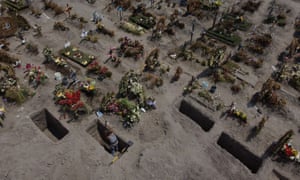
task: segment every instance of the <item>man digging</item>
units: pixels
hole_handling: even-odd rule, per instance
[[[118,150],[118,142],[119,144],[117,136],[110,130],[107,130],[106,133],[106,137],[108,144],[109,142],[110,149],[110,153],[114,156],[115,156],[115,152],[119,151]]]

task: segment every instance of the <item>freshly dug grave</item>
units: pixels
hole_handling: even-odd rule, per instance
[[[182,99],[179,109],[179,111],[184,114],[190,118],[200,126],[204,131],[209,132],[214,125],[215,122],[212,119],[202,112],[201,113],[201,109],[197,108],[190,102],[184,99],[183,101]]]
[[[217,144],[223,148],[232,155],[242,162],[246,167],[250,169],[252,173],[257,173],[259,169],[262,165],[263,160],[262,159],[251,152],[244,146],[234,139],[227,134],[223,132],[222,133],[217,142]]]
[[[103,146],[106,151],[109,152],[110,152],[110,147],[106,139],[107,139],[105,135],[105,134],[108,129],[109,128],[104,125],[106,124],[104,124],[98,120],[95,120],[92,124],[86,131],[88,133],[102,146]],[[122,152],[122,150],[130,146],[129,145],[124,139],[123,140],[120,136],[116,135],[118,139],[118,148],[119,152]]]
[[[47,109],[43,109],[40,111],[35,113],[30,116],[35,125],[50,139],[55,142],[60,140],[70,132],[50,113]]]

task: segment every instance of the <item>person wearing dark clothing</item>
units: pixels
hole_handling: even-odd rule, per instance
[[[118,151],[118,142],[119,144],[117,136],[111,131],[107,131],[107,140],[109,144],[111,153],[114,157],[115,153],[116,152]]]

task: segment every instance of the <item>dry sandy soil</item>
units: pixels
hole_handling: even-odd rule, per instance
[[[98,0],[92,5],[83,0],[61,0],[56,2],[64,7],[67,2],[73,7],[72,11],[89,20],[93,11],[97,10],[102,13],[104,17],[103,22],[106,27],[115,31],[115,38],[99,34],[99,42],[95,44],[84,42],[79,45],[81,29],[69,22],[65,22],[71,31],[63,32],[53,31],[53,22],[58,21],[63,21],[67,15],[60,15],[55,17],[52,11],[44,11],[40,18],[33,17],[28,9],[20,12],[32,25],[39,24],[42,28],[43,36],[39,38],[33,37],[32,29],[25,33],[25,38],[39,45],[40,53],[36,56],[27,53],[24,47],[15,48],[20,44],[20,40],[15,37],[9,38],[11,53],[20,58],[24,66],[27,62],[42,66],[49,76],[49,80],[46,85],[38,87],[36,95],[20,106],[12,105],[7,105],[7,115],[4,125],[0,130],[0,179],[6,180],[31,179],[70,179],[74,180],[93,179],[178,179],[182,180],[201,179],[284,179],[273,170],[290,179],[299,179],[299,164],[275,162],[263,155],[268,147],[290,129],[294,129],[293,145],[300,150],[300,139],[299,133],[300,121],[299,102],[292,99],[299,97],[299,93],[288,86],[284,87],[290,100],[287,105],[287,116],[263,107],[263,114],[270,117],[262,131],[257,137],[250,141],[246,141],[249,132],[260,120],[263,115],[258,115],[253,107],[247,107],[247,103],[253,94],[260,89],[263,83],[272,73],[272,65],[276,65],[278,54],[287,47],[293,37],[293,23],[300,9],[300,1],[282,0],[275,1],[284,4],[290,11],[286,27],[272,27],[262,24],[262,19],[266,16],[270,0],[265,0],[256,13],[246,15],[256,27],[272,34],[273,40],[272,45],[267,50],[263,67],[255,71],[248,67],[244,67],[253,75],[248,80],[254,83],[254,87],[247,86],[237,95],[232,95],[228,84],[218,84],[216,93],[228,106],[234,100],[238,107],[248,113],[249,125],[243,126],[233,120],[221,118],[221,112],[214,112],[203,107],[190,98],[185,98],[192,104],[213,120],[215,124],[209,131],[205,131],[193,121],[179,111],[180,104],[183,98],[182,93],[183,88],[191,78],[192,75],[196,76],[206,68],[195,62],[186,62],[171,60],[167,55],[168,51],[182,44],[189,39],[193,16],[181,17],[186,26],[184,30],[176,29],[176,36],[164,35],[161,41],[154,42],[149,41],[150,31],[142,36],[135,36],[118,29],[119,19],[116,9],[108,12],[104,9],[110,0]],[[101,63],[106,60],[109,48],[118,46],[117,39],[126,35],[132,39],[140,40],[145,46],[146,55],[154,47],[160,48],[160,61],[171,66],[171,71],[164,79],[164,85],[160,88],[146,89],[146,93],[156,97],[158,109],[141,114],[141,121],[129,130],[124,129],[118,117],[105,115],[100,120],[106,119],[117,134],[127,140],[133,140],[134,144],[115,164],[109,165],[113,157],[86,131],[94,122],[97,117],[94,113],[84,117],[78,122],[67,123],[67,119],[59,120],[68,131],[68,134],[60,140],[53,141],[35,125],[31,118],[32,114],[46,107],[57,119],[60,115],[52,99],[54,87],[58,82],[54,80],[54,71],[47,69],[41,64],[44,60],[41,50],[47,46],[56,52],[62,48],[65,42],[69,41],[83,50],[96,56]],[[233,147],[231,140],[220,138],[222,132],[229,135],[258,157],[262,157],[262,164],[256,173],[252,173],[243,163],[228,152],[219,145],[223,143]],[[135,61],[130,58],[124,58],[120,67],[114,68],[111,63],[106,64],[113,72],[112,78],[96,82],[103,94],[110,91],[117,91],[119,82],[123,74],[130,69],[140,71],[143,66],[144,60]],[[203,28],[208,28],[212,24],[211,20],[197,20],[195,26],[195,38],[199,36]],[[149,7],[149,11],[159,15],[170,15],[174,9],[163,3],[161,10]],[[184,73],[176,83],[169,83],[178,65],[182,66]],[[23,76],[23,69],[16,69],[22,83],[27,84]],[[90,21],[83,29],[94,29],[95,25]],[[34,0],[34,7],[42,8],[42,2]],[[206,81],[213,84],[207,77],[199,78],[199,82]],[[82,73],[79,78],[84,80],[85,69],[81,68]],[[225,1],[224,6],[230,6],[233,1]],[[176,6],[182,14],[186,8]],[[244,40],[249,32],[241,33]],[[131,12],[124,12],[125,20]],[[243,158],[250,154],[242,154]],[[150,1],[145,1],[148,6]]]

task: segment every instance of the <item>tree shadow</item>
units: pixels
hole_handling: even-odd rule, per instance
[[[247,107],[250,108],[255,106],[258,101],[259,93],[260,92],[256,92],[251,98],[247,104]]]
[[[271,157],[275,155],[273,155],[274,153],[274,151],[277,145],[277,142],[272,142],[272,143],[266,150],[262,156],[262,159],[267,159],[265,158],[270,157],[274,160],[275,159]]]
[[[257,127],[256,126],[252,128],[251,129],[246,139],[247,142],[251,141],[251,140],[257,136]]]
[[[280,53],[278,57],[278,61],[283,62],[284,62],[285,58],[288,58],[289,57],[288,53],[289,54],[288,52],[284,51]]]
[[[170,83],[174,83],[178,81],[180,79],[178,78],[173,76],[170,81]]]
[[[228,113],[229,112],[225,111],[221,113],[220,118],[220,119],[224,118],[227,119],[228,115]]]
[[[201,78],[210,76],[213,72],[212,69],[208,68],[204,70],[203,71],[195,77],[198,79],[200,79]]]
[[[300,38],[300,31],[297,32],[296,30],[293,35],[294,35],[295,38]]]

